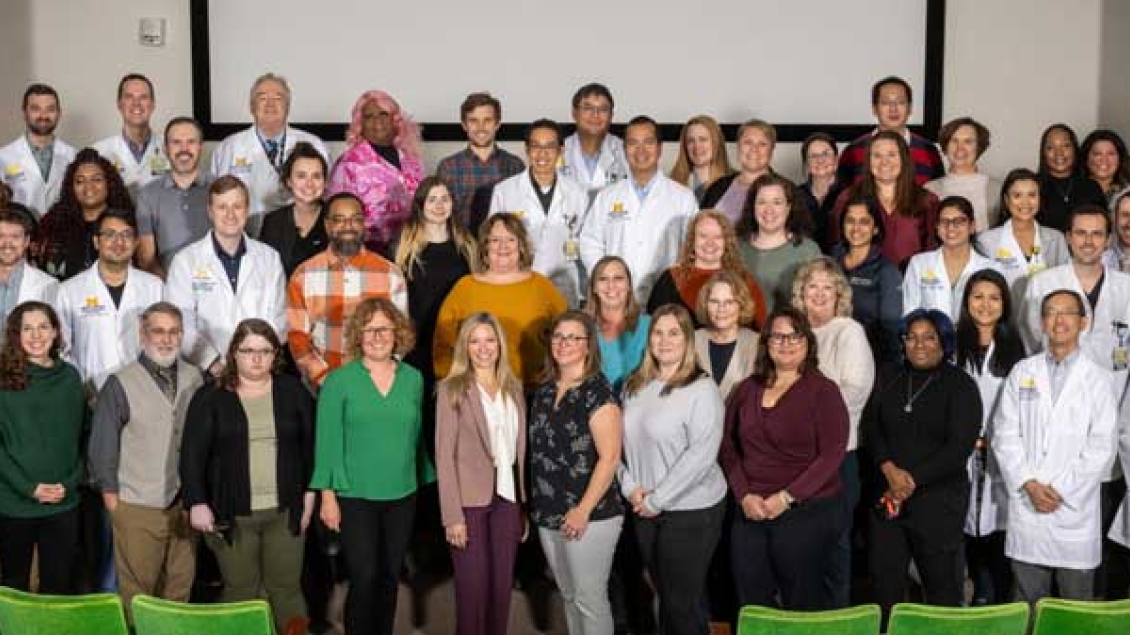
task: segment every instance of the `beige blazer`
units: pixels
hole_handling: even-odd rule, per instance
[[[477,385],[471,383],[467,391],[453,400],[441,382],[437,391],[436,464],[442,522],[445,527],[465,522],[463,508],[487,506],[495,494],[495,471],[485,413]],[[526,405],[522,395],[510,395],[515,401],[519,421],[516,460],[518,501],[525,501],[524,470],[526,447]]]
[[[724,375],[718,386],[724,400],[728,399],[730,393],[737,384],[752,374],[757,357],[759,334],[747,328],[740,328],[738,332],[737,344],[732,357]],[[711,370],[708,329],[700,328],[695,332],[695,346],[697,358],[703,369],[710,375]]]

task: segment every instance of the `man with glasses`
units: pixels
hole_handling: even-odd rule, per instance
[[[944,176],[944,166],[939,151],[932,141],[910,131],[907,126],[912,110],[912,90],[910,84],[900,77],[891,76],[881,79],[873,85],[871,98],[872,110],[877,122],[877,129],[852,141],[841,153],[837,173],[837,180],[846,186],[856,182],[862,175],[867,163],[866,148],[871,137],[880,131],[889,130],[901,134],[908,143],[916,183],[922,185],[931,180]]]
[[[574,95],[572,101],[572,114],[576,127],[576,132],[565,139],[563,153],[558,165],[561,176],[571,179],[585,188],[591,199],[599,189],[626,178],[628,171],[623,142],[609,132],[613,115],[614,101],[608,88],[598,83],[590,83],[580,88]]]
[[[109,374],[136,359],[140,350],[137,325],[139,316],[146,308],[162,299],[163,285],[159,278],[132,266],[137,240],[136,223],[130,213],[110,208],[99,217],[93,242],[99,256],[92,266],[61,284],[56,304],[61,324],[60,337],[68,343],[67,356],[80,372],[92,397],[101,388]]]
[[[0,214],[0,319],[6,320],[11,311],[18,305],[29,300],[36,300],[50,304],[55,303],[59,287],[58,281],[53,277],[37,269],[26,260],[26,254],[30,241],[32,230],[31,220],[27,215],[4,209]],[[0,335],[1,343],[4,335]]]
[[[303,378],[311,389],[319,388],[327,373],[341,365],[346,353],[345,326],[358,303],[365,298],[382,297],[390,299],[401,312],[407,315],[407,288],[403,275],[394,264],[364,247],[364,208],[360,198],[350,193],[343,192],[334,195],[325,203],[326,226],[330,245],[326,250],[301,264],[291,277],[287,291],[288,343],[294,359]]]
[[[555,122],[547,119],[540,119],[532,123],[526,135],[525,145],[529,164],[528,169],[499,183],[494,189],[489,213],[512,212],[518,215],[527,229],[534,255],[533,270],[549,278],[565,298],[570,307],[577,307],[584,295],[579,268],[579,236],[588,203],[586,192],[581,186],[569,179],[559,178],[556,168],[562,147],[560,130]]]
[[[1061,598],[1093,600],[1095,571],[1102,558],[1102,521],[1100,513],[1100,486],[1113,464],[1118,412],[1115,392],[1096,388],[1110,381],[1109,364],[1096,362],[1081,347],[1087,331],[1101,328],[1095,308],[1088,309],[1084,294],[1067,286],[1044,294],[1039,309],[1046,350],[1017,363],[1007,378],[993,424],[992,448],[1009,495],[1005,553],[1011,560],[1020,598],[1032,604],[1051,594],[1053,581]],[[1079,223],[1090,215],[1076,217],[1072,232],[1090,230],[1091,224]]]
[[[208,235],[184,248],[172,261],[165,289],[165,299],[177,306],[184,314],[184,357],[217,378],[230,360],[224,358],[236,327],[244,318],[260,318],[271,324],[281,339],[286,333],[285,276],[279,254],[271,247],[247,236],[245,232],[249,215],[249,193],[243,182],[230,174],[217,179],[209,188],[208,213],[212,228]]]

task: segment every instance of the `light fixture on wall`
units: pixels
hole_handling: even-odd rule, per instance
[[[144,46],[157,47],[163,47],[165,44],[166,30],[166,22],[165,18],[144,17],[139,20],[139,43]]]

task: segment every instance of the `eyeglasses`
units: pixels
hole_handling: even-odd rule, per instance
[[[276,353],[275,349],[269,348],[241,348],[236,349],[237,354],[250,358],[265,358],[274,356]]]
[[[963,227],[969,225],[969,219],[963,215],[959,217],[945,218],[939,218],[937,222],[938,226],[944,228],[948,227],[957,228]]]
[[[528,144],[527,147],[528,152],[532,154],[539,153],[550,153],[558,151],[561,147],[557,144],[540,145],[532,144]]]
[[[804,333],[794,332],[788,333],[775,332],[768,334],[768,344],[779,347],[787,345],[796,345],[803,341],[805,337]]]
[[[396,330],[392,327],[367,327],[362,330],[362,334],[367,337],[373,337],[375,336],[383,338],[392,334]]]
[[[183,330],[180,328],[172,328],[168,329],[160,328],[148,328],[147,333],[152,337],[160,338],[163,337],[178,337],[183,334]]]
[[[568,334],[562,333],[553,333],[551,336],[551,341],[554,345],[567,344],[572,345],[588,339],[588,337],[584,335],[580,335],[569,333]]]
[[[1069,309],[1059,309],[1051,308],[1043,311],[1041,316],[1045,319],[1054,319],[1060,317],[1080,317],[1084,315],[1077,310]]]
[[[355,216],[340,216],[334,215],[327,217],[328,224],[329,223],[336,226],[348,225],[363,226],[365,221],[364,217],[359,215]]]
[[[939,337],[935,334],[931,333],[919,335],[908,333],[902,337],[904,343],[909,346],[939,344]]]
[[[600,106],[589,104],[581,104],[578,109],[583,113],[589,115],[608,115],[612,112],[612,108],[609,106]]]
[[[120,231],[108,230],[100,231],[98,235],[102,240],[110,242],[120,240],[124,242],[128,242],[133,241],[136,237],[136,233],[132,230],[124,230]]]
[[[835,157],[835,153],[831,150],[827,150],[822,152],[814,152],[809,154],[807,158],[809,162],[814,162],[820,160],[826,160],[831,159]]]

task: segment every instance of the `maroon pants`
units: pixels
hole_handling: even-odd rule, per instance
[[[463,509],[467,529],[468,541],[463,549],[450,548],[454,566],[457,627],[457,635],[506,635],[516,553],[521,537],[521,513],[518,505],[495,495],[490,505]]]

